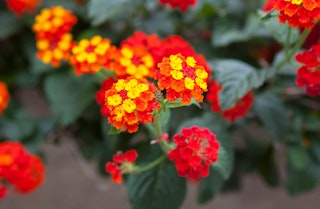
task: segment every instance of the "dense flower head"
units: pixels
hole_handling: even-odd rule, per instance
[[[119,68],[113,69],[115,71],[116,75],[120,77],[133,76],[137,78],[137,79],[149,77],[154,77],[156,68],[155,67],[154,61],[152,56],[143,45],[129,46],[131,45],[123,45],[119,48],[120,56],[118,60],[119,64]]]
[[[198,65],[194,57],[191,56],[185,57],[180,54],[175,54],[168,57],[164,57],[161,63],[158,64],[159,69],[160,69],[157,77],[158,81],[158,87],[162,90],[166,89],[166,98],[171,102],[177,99],[181,98],[183,104],[187,104],[191,102],[192,97],[199,102],[203,102],[203,93],[207,91],[207,84],[206,79],[208,78],[208,74],[202,65]]]
[[[10,10],[17,16],[21,16],[24,13],[33,13],[38,6],[40,5],[41,1],[42,0],[6,0],[7,5]]]
[[[32,28],[33,31],[36,35],[36,39],[56,40],[61,38],[65,33],[69,33],[71,30],[73,26],[77,21],[77,19],[70,10],[64,9],[63,7],[59,6],[53,6],[55,7],[47,8],[43,9],[35,18],[35,22]]]
[[[173,138],[173,140],[176,145],[174,149],[168,152],[168,157],[176,164],[176,168],[179,176],[185,177],[195,181],[199,180],[202,177],[207,177],[209,174],[209,166],[218,160],[218,152],[220,145],[216,138],[216,135],[211,132],[208,128],[201,128],[197,126],[194,126],[189,128],[183,128],[180,134],[176,134]]]
[[[246,114],[250,109],[253,103],[253,91],[250,91],[246,94],[232,107],[226,110],[222,110],[220,106],[219,99],[219,93],[222,89],[221,85],[220,87],[217,81],[213,81],[209,86],[209,90],[207,96],[207,100],[211,103],[211,107],[212,111],[217,112],[221,112],[223,118],[228,120],[233,123],[238,118],[244,117]]]
[[[110,173],[112,177],[112,181],[117,184],[122,183],[123,180],[122,175],[123,174],[132,172],[134,164],[133,164],[136,160],[138,156],[138,154],[136,150],[132,149],[130,150],[129,150],[124,153],[120,151],[113,155],[113,162],[107,162],[105,166],[105,168],[106,172]]]
[[[145,124],[153,121],[153,112],[160,109],[160,104],[156,101],[155,94],[157,90],[154,84],[144,79],[137,79],[133,77],[129,77],[124,79],[118,79],[112,86],[109,90],[105,91],[105,95],[104,112],[108,117],[108,122],[113,125],[116,129],[121,130],[126,130],[130,133],[136,132],[138,129],[138,123]]]
[[[28,193],[34,190],[42,184],[44,180],[44,176],[45,168],[40,158],[30,153],[18,142],[4,142],[0,144],[0,180],[7,182],[13,186],[17,192],[22,193]]]
[[[104,67],[108,68],[112,61],[109,55],[115,47],[111,45],[111,41],[107,38],[103,38],[97,35],[89,39],[82,39],[77,45],[73,46],[72,50],[72,54],[70,58],[70,64],[75,67],[75,72],[77,75],[86,74],[90,73],[91,74],[95,73],[99,71]]]
[[[306,92],[311,96],[319,96],[320,94],[320,42],[319,44],[312,46],[310,50],[302,52],[296,55],[296,60],[304,65],[297,70],[297,73],[298,76],[296,80],[296,84],[300,87],[306,87]]]
[[[189,56],[193,56],[197,62],[198,65],[202,65],[205,69],[209,75],[207,82],[209,82],[210,78],[210,74],[211,70],[205,58],[202,54],[197,54],[195,50],[190,44],[189,42],[184,39],[180,36],[176,35],[171,35],[166,38],[162,40],[162,47],[160,51],[158,53],[159,57],[155,57],[156,63],[157,63],[161,62],[163,57],[169,56],[173,54],[177,54],[179,53],[185,57]]]
[[[159,0],[160,3],[164,5],[168,4],[173,8],[179,8],[184,12],[186,11],[189,6],[193,6],[196,5],[197,1],[195,0]]]
[[[280,22],[283,23],[288,22],[291,27],[301,27],[309,29],[313,27],[314,26],[316,21],[320,19],[320,1],[318,0],[279,0],[275,5],[275,9],[280,12],[279,19]]]
[[[6,84],[5,83],[0,81],[0,116],[7,107],[10,100],[10,95]]]
[[[50,63],[53,67],[57,67],[60,65],[61,61],[67,61],[70,57],[70,52],[73,45],[75,44],[70,33],[66,33],[61,36],[61,38],[53,40],[44,39],[40,39],[36,41],[36,46],[38,50],[37,53],[37,58],[41,60],[43,63],[48,64]]]

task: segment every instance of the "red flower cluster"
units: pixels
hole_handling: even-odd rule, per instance
[[[116,129],[120,130],[125,129],[130,133],[136,132],[138,129],[138,124],[140,123],[145,124],[153,121],[153,112],[161,107],[160,106],[155,97],[155,93],[157,89],[154,84],[144,79],[137,79],[130,77],[124,79],[119,79],[109,88],[109,83],[107,87],[110,89],[105,91],[104,89],[100,90],[97,96],[98,103],[102,105],[102,109],[103,115],[108,115],[108,122],[113,125]],[[102,97],[104,93],[104,102],[103,104]]]
[[[280,22],[283,23],[288,22],[291,27],[301,27],[305,28],[310,29],[314,26],[316,21],[320,19],[320,1],[318,0],[281,0],[277,1],[274,8],[278,11],[280,12],[279,19]]]
[[[0,81],[0,116],[7,107],[10,100],[10,97],[8,89],[6,84]]]
[[[311,96],[319,96],[320,94],[320,42],[319,44],[312,46],[310,50],[302,52],[296,55],[296,60],[304,65],[297,70],[297,72],[298,76],[296,80],[296,84],[300,87],[306,87],[306,92]]]
[[[188,6],[193,6],[197,4],[196,0],[159,0],[160,3],[164,5],[168,4],[173,8],[179,8],[184,12],[186,12]]]
[[[194,97],[198,102],[202,102],[203,98],[203,93],[207,91],[207,82],[208,74],[202,65],[198,65],[194,57],[191,56],[185,57],[180,54],[170,55],[170,57],[164,57],[161,63],[157,64],[160,70],[157,77],[158,81],[158,85],[161,90],[166,89],[166,97],[170,102],[175,100],[181,98],[183,104],[188,104],[191,102],[191,98]]]
[[[217,81],[213,81],[209,88],[207,96],[207,100],[211,103],[211,107],[212,111],[217,112],[222,112],[222,116],[223,118],[228,120],[233,123],[238,118],[244,117],[246,114],[250,109],[253,103],[253,91],[250,91],[239,100],[235,105],[235,106],[223,111],[220,106],[219,101],[219,93],[222,89],[221,85],[220,87]]]
[[[112,177],[112,181],[117,184],[122,183],[123,180],[122,175],[123,174],[132,172],[134,168],[134,161],[136,161],[138,154],[136,150],[132,149],[125,152],[126,153],[118,152],[113,155],[113,162],[107,162],[105,166],[105,168],[106,172],[110,173]]]
[[[82,39],[77,45],[73,46],[72,51],[72,55],[70,58],[70,64],[75,67],[75,71],[76,75],[91,73],[92,74],[100,70],[104,67],[108,68],[111,64],[109,63],[113,61],[109,58],[113,56],[113,53],[116,49],[116,47],[111,45],[111,41],[107,38],[103,38],[100,36],[95,36],[90,39]]]
[[[196,126],[191,127],[182,129],[181,134],[176,134],[173,138],[176,148],[168,152],[168,156],[171,160],[175,162],[177,171],[179,176],[185,177],[195,181],[199,180],[202,177],[207,177],[209,174],[209,166],[218,160],[218,152],[220,145],[215,136],[209,129],[205,128],[201,129]]]
[[[6,0],[7,5],[10,10],[17,16],[21,16],[24,12],[33,13],[38,6],[40,5],[41,1],[42,0]]]
[[[45,168],[40,158],[34,155],[29,153],[19,142],[4,142],[0,144],[0,180],[5,181],[9,183],[14,186],[16,191],[20,193],[28,193],[32,191],[38,187],[42,184],[44,180],[44,176]]]
[[[96,101],[99,106],[100,104],[100,112],[102,116],[107,117],[109,113],[109,109],[105,104],[105,92],[111,88],[112,86],[116,81],[113,77],[110,77],[106,79],[102,82],[101,88],[96,94]]]
[[[65,9],[60,6],[56,6],[48,9],[43,9],[40,14],[36,16],[34,25],[33,25],[32,29],[36,36],[36,45],[38,49],[37,57],[45,63],[51,63],[55,67],[59,66],[61,60],[68,60],[70,55],[70,51],[73,44],[72,37],[70,33],[72,26],[76,23],[77,19],[72,13],[71,11]]]

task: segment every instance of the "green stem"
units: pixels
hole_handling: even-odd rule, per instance
[[[290,44],[290,40],[291,32],[292,30],[290,26],[290,30],[289,28],[286,39],[285,52],[286,59],[288,56]],[[288,61],[290,60],[285,60]]]
[[[160,118],[160,111],[159,111],[155,114],[154,119],[155,130],[156,138],[159,139],[162,137],[162,130]]]
[[[280,71],[283,66],[289,61],[290,61],[292,56],[298,51],[303,44],[307,37],[311,31],[312,30],[309,30],[305,29],[300,37],[300,38],[296,44],[294,46],[289,53],[286,53],[286,55],[284,59],[275,66],[275,69],[278,71]]]
[[[137,173],[144,172],[153,168],[159,164],[164,160],[166,159],[166,155],[161,155],[161,156],[155,159],[155,160],[148,164],[142,167],[135,167],[134,172],[139,172]]]

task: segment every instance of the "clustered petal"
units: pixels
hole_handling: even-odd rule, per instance
[[[82,39],[77,45],[73,46],[72,50],[72,54],[70,58],[70,63],[75,69],[76,75],[86,74],[88,73],[92,74],[99,71],[104,67],[108,68],[110,63],[113,61],[109,58],[109,54],[115,50],[115,46],[112,46],[110,40],[106,38],[102,38],[102,37],[97,35],[89,39]]]
[[[275,5],[275,9],[280,12],[279,19],[280,22],[283,23],[288,22],[291,27],[301,27],[309,29],[313,27],[314,26],[316,21],[320,19],[320,1],[318,0],[279,0]]]
[[[6,0],[7,6],[16,16],[20,16],[24,13],[33,13],[38,6],[40,5],[41,1],[42,0]]]
[[[197,2],[196,0],[159,0],[160,3],[164,5],[168,4],[173,8],[180,8],[183,12],[187,12],[186,11],[189,6],[195,6]]]
[[[168,152],[168,157],[176,164],[176,168],[179,176],[185,177],[193,181],[197,181],[201,178],[209,176],[209,166],[218,160],[218,152],[220,145],[216,138],[216,135],[212,133],[209,129],[205,128],[201,129],[199,126],[194,126],[189,128],[183,128],[180,134],[176,134],[173,138],[173,140],[176,145],[175,149]]]
[[[119,49],[120,54],[118,62],[119,62],[118,66],[120,66],[118,68],[114,69],[117,76],[122,77],[129,76],[133,76],[138,79],[148,77],[153,78],[155,74],[156,69],[155,67],[154,60],[151,54],[150,54],[145,46],[136,44],[132,46],[128,44],[122,44],[120,48]]]
[[[38,58],[45,63],[51,63],[55,67],[59,66],[61,60],[68,60],[70,55],[70,51],[74,43],[72,39],[70,32],[73,26],[77,20],[70,10],[67,10],[60,6],[55,6],[53,7],[44,9],[36,16],[34,25],[33,25],[32,29],[36,36],[36,45],[38,50],[37,55]]]
[[[15,190],[20,193],[28,193],[33,191],[43,183],[44,179],[45,168],[40,158],[30,153],[18,142],[2,142],[0,145],[0,181],[4,181],[14,186]],[[2,184],[0,187],[5,187]]]
[[[155,110],[159,110],[160,106],[155,97],[155,93],[157,89],[154,84],[144,79],[138,79],[131,77],[123,79],[119,79],[113,84],[111,88],[105,91],[104,96],[104,104],[100,101],[101,97],[99,96],[98,103],[102,104],[103,108],[104,114],[108,116],[108,122],[113,125],[116,129],[121,130],[126,130],[130,133],[136,132],[138,129],[138,123],[145,124],[153,121],[153,113]],[[100,95],[102,93],[100,90]]]
[[[296,83],[299,87],[306,87],[306,91],[308,95],[313,96],[319,96],[320,94],[320,42],[319,44],[313,45],[310,50],[302,52],[296,55],[296,60],[304,65],[297,70],[297,74]]]
[[[219,86],[219,84],[217,81],[213,81],[209,86],[209,90],[207,96],[207,100],[211,103],[211,107],[212,111],[217,112],[222,112],[222,116],[223,118],[228,120],[233,123],[238,118],[244,117],[249,110],[250,110],[253,103],[253,91],[250,91],[246,94],[232,107],[226,110],[222,110],[220,106],[219,99],[219,93],[222,89],[224,87]]]
[[[0,81],[0,116],[7,107],[10,100],[10,95],[6,84],[5,83]]]
[[[192,97],[199,102],[203,102],[203,93],[207,91],[207,82],[208,74],[205,69],[202,65],[197,65],[197,62],[194,57],[190,56],[186,57],[180,54],[172,55],[168,57],[164,57],[161,63],[158,64],[159,72],[157,77],[158,81],[158,85],[161,90],[166,90],[166,97],[170,102],[175,100],[181,98],[183,104],[187,104],[191,102]]]
[[[105,166],[105,168],[106,172],[110,173],[112,177],[112,181],[117,184],[122,183],[123,180],[122,175],[123,174],[132,172],[134,164],[138,156],[138,154],[136,150],[132,149],[130,150],[129,150],[124,153],[120,151],[113,155],[113,162],[107,162]]]

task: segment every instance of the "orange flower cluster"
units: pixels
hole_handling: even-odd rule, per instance
[[[32,191],[38,187],[42,184],[44,180],[44,176],[45,168],[40,158],[34,155],[29,153],[19,142],[4,142],[0,144],[0,180],[9,183],[14,186],[15,190],[20,193],[28,193]],[[2,191],[4,186],[2,185]]]
[[[110,67],[111,65],[113,55],[116,50],[115,46],[112,46],[110,40],[106,38],[102,38],[102,37],[97,35],[89,39],[82,39],[77,45],[73,46],[72,50],[72,54],[70,58],[70,64],[75,67],[75,73],[78,75],[90,73],[92,74],[99,71],[104,67]]]
[[[70,51],[73,44],[72,36],[70,33],[72,26],[76,23],[77,19],[72,13],[71,11],[67,10],[60,6],[56,6],[48,9],[43,9],[40,14],[36,15],[35,22],[32,28],[33,31],[36,35],[36,45],[38,50],[37,57],[45,63],[51,63],[55,67],[59,66],[61,60],[68,60],[70,55]]]
[[[7,6],[16,16],[20,16],[24,13],[28,12],[29,13],[33,13],[38,6],[40,5],[41,1],[42,0],[6,0]]]
[[[7,107],[10,100],[10,97],[7,86],[6,84],[0,81],[0,116]]]
[[[280,22],[283,23],[288,22],[291,27],[301,27],[305,28],[310,29],[314,26],[316,21],[320,19],[320,1],[318,0],[279,0],[275,5],[275,9],[280,12],[279,19]]]
[[[199,102],[203,102],[203,93],[207,91],[207,82],[208,74],[202,65],[197,65],[197,62],[194,57],[191,56],[185,57],[180,54],[175,55],[171,55],[168,57],[164,57],[161,63],[157,64],[160,70],[157,77],[158,81],[158,85],[161,90],[166,90],[166,97],[170,102],[180,98],[182,98],[182,104],[190,104],[192,96]]]
[[[244,96],[232,107],[228,109],[223,111],[220,106],[219,99],[219,93],[222,89],[221,85],[220,87],[217,81],[213,81],[213,83],[209,86],[209,90],[207,96],[207,100],[211,103],[211,107],[212,111],[217,112],[222,112],[222,116],[223,118],[228,120],[233,123],[235,122],[237,118],[240,118],[245,116],[246,114],[250,109],[253,103],[253,91],[250,91]]]
[[[113,125],[116,129],[121,130],[125,129],[130,133],[136,132],[138,129],[138,124],[140,123],[145,124],[153,121],[153,111],[158,110],[160,106],[155,97],[155,93],[157,89],[153,83],[151,83],[144,79],[138,79],[131,77],[124,79],[118,79],[112,86],[109,90],[105,91],[105,106],[107,110],[108,118],[108,122]]]

